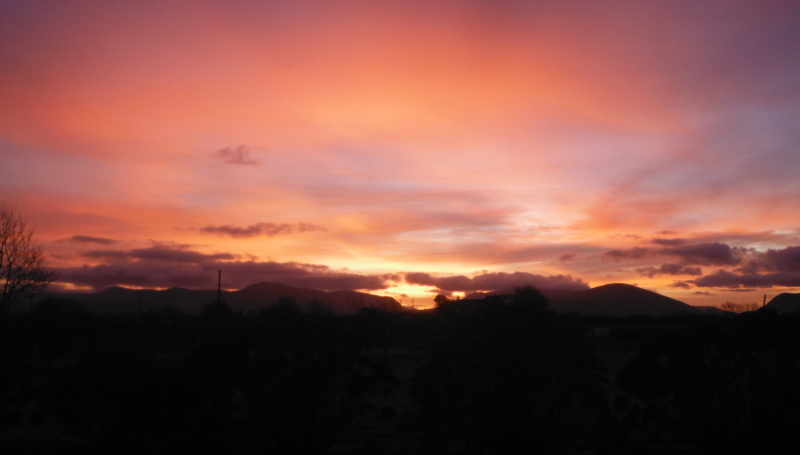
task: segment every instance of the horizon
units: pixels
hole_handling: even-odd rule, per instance
[[[208,292],[215,293],[219,290],[215,288],[187,288],[178,286],[166,288],[156,288],[134,287],[122,285],[113,285],[102,289],[94,290],[67,289],[45,290],[45,295],[52,294],[68,296],[73,295],[97,294],[116,289],[138,292],[145,291],[160,292],[174,290],[179,290],[197,292]],[[308,290],[326,293],[333,293],[345,291],[360,292],[382,297],[384,295],[348,289],[327,290],[298,287],[276,282],[263,282],[254,283],[240,288],[220,288],[219,291],[226,293],[233,293],[260,285],[278,285],[300,290]],[[638,286],[625,283],[607,283],[600,285],[580,290],[548,289],[535,288],[543,293],[547,299],[552,300],[547,295],[558,291],[556,299],[569,296],[575,293],[592,290],[603,287],[618,285],[629,286],[662,295],[656,291],[642,288]],[[498,289],[491,291],[477,291],[449,296],[454,300],[460,299],[464,300],[471,296],[480,295],[484,297],[506,291],[513,293],[515,289],[523,286],[519,286],[513,289]],[[677,300],[689,306],[703,307],[724,308],[725,304],[733,304],[744,307],[748,304],[758,304],[758,302],[739,302],[727,301],[718,305],[693,305]],[[435,308],[435,305],[428,306],[409,303],[405,304],[395,299],[404,309],[426,310]],[[764,294],[763,304],[768,304],[773,298],[783,294],[794,294],[782,292],[767,299],[768,294]]]
[[[0,63],[7,69],[0,76],[0,203],[10,203],[27,221],[58,279],[48,290],[97,292],[109,287],[215,289],[218,269],[231,290],[266,281],[326,291],[346,289],[393,297],[404,306],[430,307],[436,294],[458,296],[528,285],[579,290],[614,283],[630,284],[696,306],[757,302],[800,289],[800,129],[800,4],[757,5],[750,2],[494,2],[297,2],[260,5],[240,1],[142,4],[36,4],[10,0],[0,5]]]

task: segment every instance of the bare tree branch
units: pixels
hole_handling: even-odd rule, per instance
[[[28,229],[25,221],[20,214],[7,204],[0,204],[0,319],[5,318],[11,310],[17,299],[22,295],[35,293],[41,290],[54,279],[53,273],[45,269],[43,253],[40,247],[33,242],[33,229]]]

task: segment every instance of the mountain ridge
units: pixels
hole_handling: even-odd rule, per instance
[[[770,300],[765,307],[770,308],[781,314],[800,314],[800,293],[781,293]]]
[[[672,314],[687,313],[695,314],[713,312],[712,308],[698,308],[672,298],[628,284],[618,283],[612,283],[584,290],[576,291],[557,289],[540,289],[541,293],[550,300],[550,305],[553,310],[563,313],[579,313],[583,316],[601,316],[616,317],[639,316],[660,317]],[[503,290],[484,293],[475,293],[465,296],[465,299],[480,299],[488,295],[512,294],[514,290]]]
[[[551,305],[553,309],[560,312],[579,313],[584,316],[639,316],[660,317],[673,314],[686,313],[695,313],[700,311],[692,306],[678,300],[632,285],[620,283],[612,283],[581,291],[572,292],[552,300]]]
[[[300,288],[278,283],[260,282],[235,291],[221,291],[220,295],[223,301],[235,311],[245,312],[268,308],[282,297],[292,298],[305,309],[314,301],[336,314],[354,314],[362,307],[371,307],[394,311],[402,310],[402,306],[394,298],[376,295],[352,290],[324,291],[308,288]],[[135,313],[168,307],[190,314],[198,314],[204,305],[215,302],[217,298],[217,290],[197,290],[175,287],[163,290],[142,289],[138,290],[114,286],[95,293],[44,293],[42,297],[48,296],[73,299],[85,304],[90,311],[105,314],[116,314]]]

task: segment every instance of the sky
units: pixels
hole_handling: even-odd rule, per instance
[[[698,306],[753,301],[800,289],[800,3],[789,1],[487,1],[319,2],[195,1],[10,1],[0,2],[0,202],[14,206],[26,219],[57,277],[54,290],[97,291],[116,285],[138,288],[215,288],[218,269],[228,290],[267,280],[324,290],[355,289],[395,297],[405,305],[428,306],[437,293],[456,296],[529,284],[548,289],[582,289],[616,282],[633,284]]]

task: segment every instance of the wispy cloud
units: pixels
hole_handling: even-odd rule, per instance
[[[574,252],[566,252],[568,253],[561,254],[558,258],[559,262],[565,262],[576,259],[578,256],[578,254]]]
[[[107,238],[84,235],[75,235],[71,237],[63,240],[61,242],[81,243],[85,244],[90,243],[106,245],[110,245],[115,243],[118,241],[111,239]]]
[[[667,246],[678,246],[687,243],[687,239],[681,238],[652,238],[651,242],[658,245]]]
[[[250,156],[251,149],[248,146],[242,145],[235,147],[229,147],[218,150],[215,152],[215,156],[227,164],[242,165],[256,165],[261,163]]]
[[[265,236],[270,237],[283,234],[291,234],[297,232],[327,231],[323,226],[299,222],[301,223],[259,223],[244,227],[231,226],[227,225],[200,227],[199,232],[206,234],[212,234],[225,235],[236,238],[246,238],[260,236]]]
[[[616,261],[620,261],[632,259],[641,259],[650,256],[655,255],[657,252],[652,249],[639,247],[635,247],[627,249],[615,249],[604,252],[601,256],[602,260]]]

